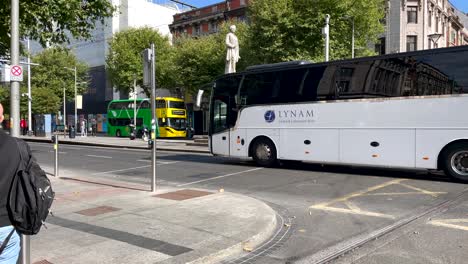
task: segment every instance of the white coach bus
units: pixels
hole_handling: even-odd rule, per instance
[[[292,160],[322,163],[409,168],[439,169],[460,180],[468,181],[468,46],[363,58],[315,64],[301,61],[253,66],[240,73],[223,75],[213,82],[210,104],[210,149],[212,154],[233,157],[252,157],[259,166],[272,166],[279,160]]]

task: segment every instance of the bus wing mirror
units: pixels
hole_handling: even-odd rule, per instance
[[[204,94],[204,90],[198,90],[198,92],[196,100],[196,105],[199,109],[201,107],[203,92]]]

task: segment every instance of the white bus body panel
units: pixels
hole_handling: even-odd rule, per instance
[[[329,162],[339,162],[339,129],[282,129],[280,133],[280,141],[279,158],[282,159],[303,160]],[[311,144],[304,144],[307,139]]]
[[[416,157],[416,168],[436,168],[438,156],[441,150],[449,143],[457,140],[464,139],[468,139],[468,129],[450,129],[452,130],[444,129],[417,129],[416,134],[417,142],[415,159]]]
[[[229,138],[230,131],[225,131],[227,132],[223,132],[212,135],[211,139],[210,146],[212,149],[212,153],[216,155],[227,156],[229,156],[229,142],[230,136]]]
[[[230,156],[247,157],[249,144],[258,136],[267,136],[276,144],[279,159],[285,159],[324,162],[385,166],[411,167],[437,169],[437,158],[443,147],[456,139],[468,139],[468,95],[453,95],[451,96],[439,96],[404,98],[373,99],[279,105],[251,106],[241,110],[235,128],[231,129],[232,136],[230,140],[231,149]],[[215,147],[222,142],[217,134],[212,136],[213,154],[227,155],[229,147]],[[266,120],[265,113],[273,110],[275,118]],[[238,151],[237,136],[246,143]],[[369,144],[375,141],[379,143],[379,147],[373,147]],[[311,141],[309,145],[304,144],[305,139]]]
[[[231,130],[230,149],[230,156],[235,157],[247,157],[248,155],[248,146],[247,142],[245,142],[247,137],[246,130],[247,129],[237,129],[232,131]]]
[[[415,167],[415,129],[342,129],[340,132],[340,162],[344,163],[361,164],[365,164],[381,166],[410,167]],[[376,147],[371,146],[371,142],[378,143]]]

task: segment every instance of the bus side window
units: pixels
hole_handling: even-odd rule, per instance
[[[273,88],[276,78],[275,73],[271,72],[266,72],[268,73],[254,74],[245,76],[241,90],[240,94],[245,100],[247,105],[252,105],[270,103],[272,98],[272,92]]]
[[[279,101],[277,101],[281,103],[294,102],[299,102],[304,101],[304,98],[302,97],[304,76],[307,74],[307,69],[298,69],[294,70],[289,70],[281,72],[280,78],[281,82],[281,91],[279,97]]]
[[[330,99],[330,97],[334,95],[334,88],[332,91],[331,82],[331,76],[327,76],[325,73],[326,67],[322,66],[316,67],[309,67],[307,75],[305,78],[302,90],[302,100],[307,101],[325,100]]]

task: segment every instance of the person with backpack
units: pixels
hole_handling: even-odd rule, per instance
[[[34,235],[38,233],[49,213],[55,194],[52,189],[50,182],[45,173],[36,161],[27,143],[22,140],[11,137],[0,130],[0,242],[0,264],[16,264],[17,262],[20,250],[20,239],[19,235]],[[3,119],[3,108],[0,103],[0,123]]]
[[[14,138],[10,137],[0,129],[0,209],[0,264],[16,264],[20,250],[20,236],[13,226],[9,217],[9,212],[7,207],[8,201],[8,196],[15,174],[20,162],[20,155],[19,150]],[[0,124],[4,118],[2,105],[0,103]]]

